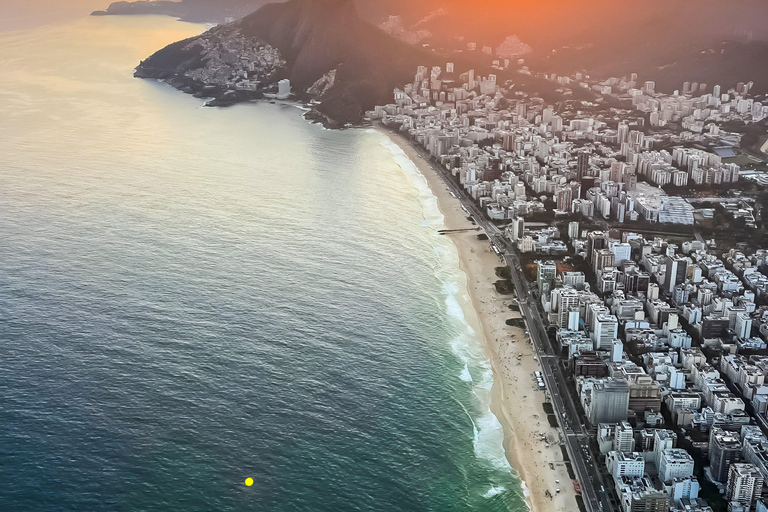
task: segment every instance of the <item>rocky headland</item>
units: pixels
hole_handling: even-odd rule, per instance
[[[163,80],[179,90],[199,97],[212,98],[208,106],[223,106],[263,97],[264,91],[272,89],[278,80],[287,76],[287,64],[278,50],[258,38],[246,37],[237,24],[224,24],[216,27],[199,36],[174,43],[160,50],[144,61],[136,68],[135,77]]]
[[[416,66],[433,63],[435,57],[397,39],[360,18],[352,0],[290,0],[284,3],[268,4],[239,20],[216,27],[199,36],[169,45],[140,63],[135,72],[136,77],[160,79],[185,92],[214,99],[208,105],[225,105],[261,97],[265,93],[276,92],[276,83],[283,78],[290,78],[295,100],[313,101],[314,111],[309,117],[333,126],[359,122],[365,111],[388,100],[393,89],[411,81]]]

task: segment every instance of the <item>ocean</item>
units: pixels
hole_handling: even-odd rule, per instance
[[[364,129],[330,131],[302,119],[302,110],[291,104],[250,103],[223,109],[203,107],[203,102],[157,82],[133,79],[132,67],[164,44],[200,33],[205,27],[160,17],[84,17],[0,33],[0,362],[0,511],[524,511],[523,488],[503,454],[501,426],[488,407],[493,376],[477,335],[466,322],[456,296],[466,290],[452,241],[437,234],[443,223],[436,201],[416,167],[383,133]]]

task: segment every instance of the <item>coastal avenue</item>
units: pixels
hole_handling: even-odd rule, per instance
[[[589,436],[579,418],[579,410],[568,390],[558,356],[551,345],[536,303],[529,291],[528,284],[523,275],[517,250],[494,223],[489,220],[471,198],[441,169],[433,165],[429,159],[429,155],[418,146],[414,145],[421,155],[449,188],[473,219],[485,232],[509,268],[520,310],[540,363],[542,372],[565,443],[567,453],[578,481],[581,486],[582,497],[588,512],[599,512],[612,510],[601,475],[594,464],[594,455],[589,452]],[[588,454],[590,458],[589,465],[585,459]]]

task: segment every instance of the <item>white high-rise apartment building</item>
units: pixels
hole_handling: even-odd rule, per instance
[[[278,99],[286,99],[290,96],[291,92],[291,81],[287,79],[283,79],[278,82]]]
[[[659,474],[659,479],[665,483],[670,483],[676,479],[690,478],[693,474],[694,468],[694,459],[684,450],[677,447],[672,449],[667,449],[661,452],[660,464],[658,468]]]
[[[741,312],[736,315],[735,325],[734,329],[737,337],[741,339],[746,339],[750,337],[752,325],[752,320],[749,314],[744,312]]]
[[[762,495],[763,477],[753,464],[733,463],[729,467],[725,498],[729,502],[735,502],[743,505],[749,509],[751,509],[755,503]]]
[[[595,349],[608,349],[611,347],[612,341],[618,337],[618,320],[615,315],[603,314],[598,314],[595,320],[595,326],[593,334],[593,338]]]
[[[613,450],[629,454],[634,451],[635,446],[634,433],[630,424],[626,421],[622,421],[616,425],[615,429],[613,446]]]

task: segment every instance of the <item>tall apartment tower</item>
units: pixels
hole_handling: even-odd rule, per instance
[[[730,503],[738,503],[745,506],[748,510],[754,510],[755,503],[762,496],[763,477],[760,471],[752,464],[740,463],[733,463],[729,467],[725,498]]]
[[[752,326],[752,320],[748,313],[742,312],[736,314],[735,327],[734,329],[738,338],[746,339],[750,337]]]
[[[579,223],[577,222],[570,222],[568,226],[568,235],[571,240],[576,239],[579,237]]]
[[[571,208],[573,193],[572,189],[568,187],[563,187],[557,190],[556,197],[557,209],[570,212]]]
[[[618,126],[618,142],[620,146],[623,143],[628,142],[629,138],[629,125],[625,122],[620,122]]]
[[[739,435],[735,433],[723,430],[718,427],[713,427],[710,432],[709,445],[710,472],[713,479],[719,482],[725,482],[729,475],[729,468],[732,464],[741,461],[742,453],[742,446]]]
[[[525,223],[523,217],[513,217],[511,225],[511,230],[512,240],[515,242],[519,241],[524,235],[524,229]]]
[[[586,176],[588,176],[589,171],[590,153],[588,150],[583,150],[578,152],[577,171],[577,178],[579,182]]]
[[[620,265],[625,261],[631,261],[631,245],[628,243],[616,243],[612,241],[609,246],[615,256],[615,265]]]
[[[673,293],[675,286],[676,286],[685,282],[687,271],[687,260],[684,258],[675,256],[668,259],[666,267],[666,274],[664,286],[668,293]]]
[[[283,79],[278,82],[278,99],[287,99],[291,94],[291,81],[287,79]]]
[[[564,288],[559,291],[557,302],[557,323],[560,328],[569,328],[570,312],[579,310],[579,293],[574,289]],[[574,330],[578,329],[578,324]]]
[[[607,249],[601,249],[593,252],[593,269],[595,273],[608,267],[613,267],[615,264],[615,254],[611,250]]]
[[[537,286],[541,295],[548,293],[551,288],[552,281],[556,278],[557,270],[556,263],[551,261],[537,261]]]
[[[616,379],[602,379],[592,382],[586,382],[582,388],[581,401],[591,426],[601,423],[613,423],[627,420],[628,414],[629,392],[629,386],[626,380]]]
[[[590,264],[594,261],[594,255],[595,251],[606,248],[608,243],[608,235],[601,231],[593,231],[588,234],[587,241],[587,259]]]
[[[675,447],[677,440],[677,436],[672,430],[656,429],[653,434],[653,450],[654,454],[653,458],[655,466],[658,469],[661,463],[661,458],[664,451]]]
[[[690,478],[693,476],[694,468],[694,461],[691,455],[681,448],[666,449],[662,452],[658,469],[659,473],[659,479],[666,484],[670,484],[674,481],[679,479]]]
[[[612,345],[612,341],[618,337],[618,320],[615,315],[605,314],[598,314],[594,321],[593,341],[595,350],[610,349]]]
[[[634,433],[632,428],[628,421],[622,421],[616,425],[614,439],[613,450],[629,454],[634,451],[635,447]]]

